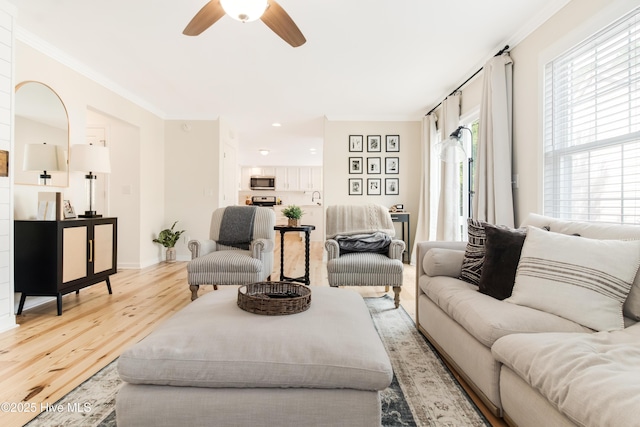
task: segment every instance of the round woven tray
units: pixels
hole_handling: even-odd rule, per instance
[[[282,315],[293,314],[305,311],[309,308],[311,301],[311,290],[306,286],[299,284],[288,282],[259,282],[242,286],[238,288],[238,298],[237,303],[240,308],[246,311],[257,314],[266,315]]]

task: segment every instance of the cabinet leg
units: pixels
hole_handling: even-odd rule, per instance
[[[57,295],[57,312],[58,316],[61,316],[62,312],[62,296],[59,292]]]
[[[189,287],[192,293],[191,300],[193,301],[198,298],[197,291],[198,293],[199,285],[190,285]]]
[[[25,293],[21,293],[21,296],[17,313],[17,315],[21,315],[23,310],[26,298],[26,294]]]
[[[111,294],[112,294],[112,290],[110,282],[110,278],[108,276],[106,279],[107,289],[108,287],[108,293]]]

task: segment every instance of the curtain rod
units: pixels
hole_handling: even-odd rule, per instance
[[[471,76],[461,84],[448,95],[449,96],[453,95],[480,72],[484,69],[482,67],[479,69]],[[495,57],[499,56],[506,52],[509,48],[509,45],[506,45],[504,48],[499,51],[493,56]],[[443,101],[441,101],[427,113],[424,115],[426,116],[430,115],[432,113],[441,105]]]

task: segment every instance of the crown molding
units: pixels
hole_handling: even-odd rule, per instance
[[[146,110],[159,117],[165,119],[166,115],[163,111],[131,92],[85,64],[81,61],[69,55],[58,48],[42,39],[18,25],[17,24],[15,36],[17,40],[31,47],[100,85]]]

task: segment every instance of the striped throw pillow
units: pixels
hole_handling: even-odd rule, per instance
[[[522,250],[512,295],[504,301],[552,313],[598,331],[610,331],[624,328],[622,306],[630,290],[640,263],[640,241],[604,240],[591,239],[544,231],[533,227],[528,227],[527,234]]]
[[[468,242],[466,247],[462,265],[460,279],[464,280],[475,285],[479,285],[485,253],[485,248],[486,236],[484,228],[485,222],[469,218],[468,221]]]

